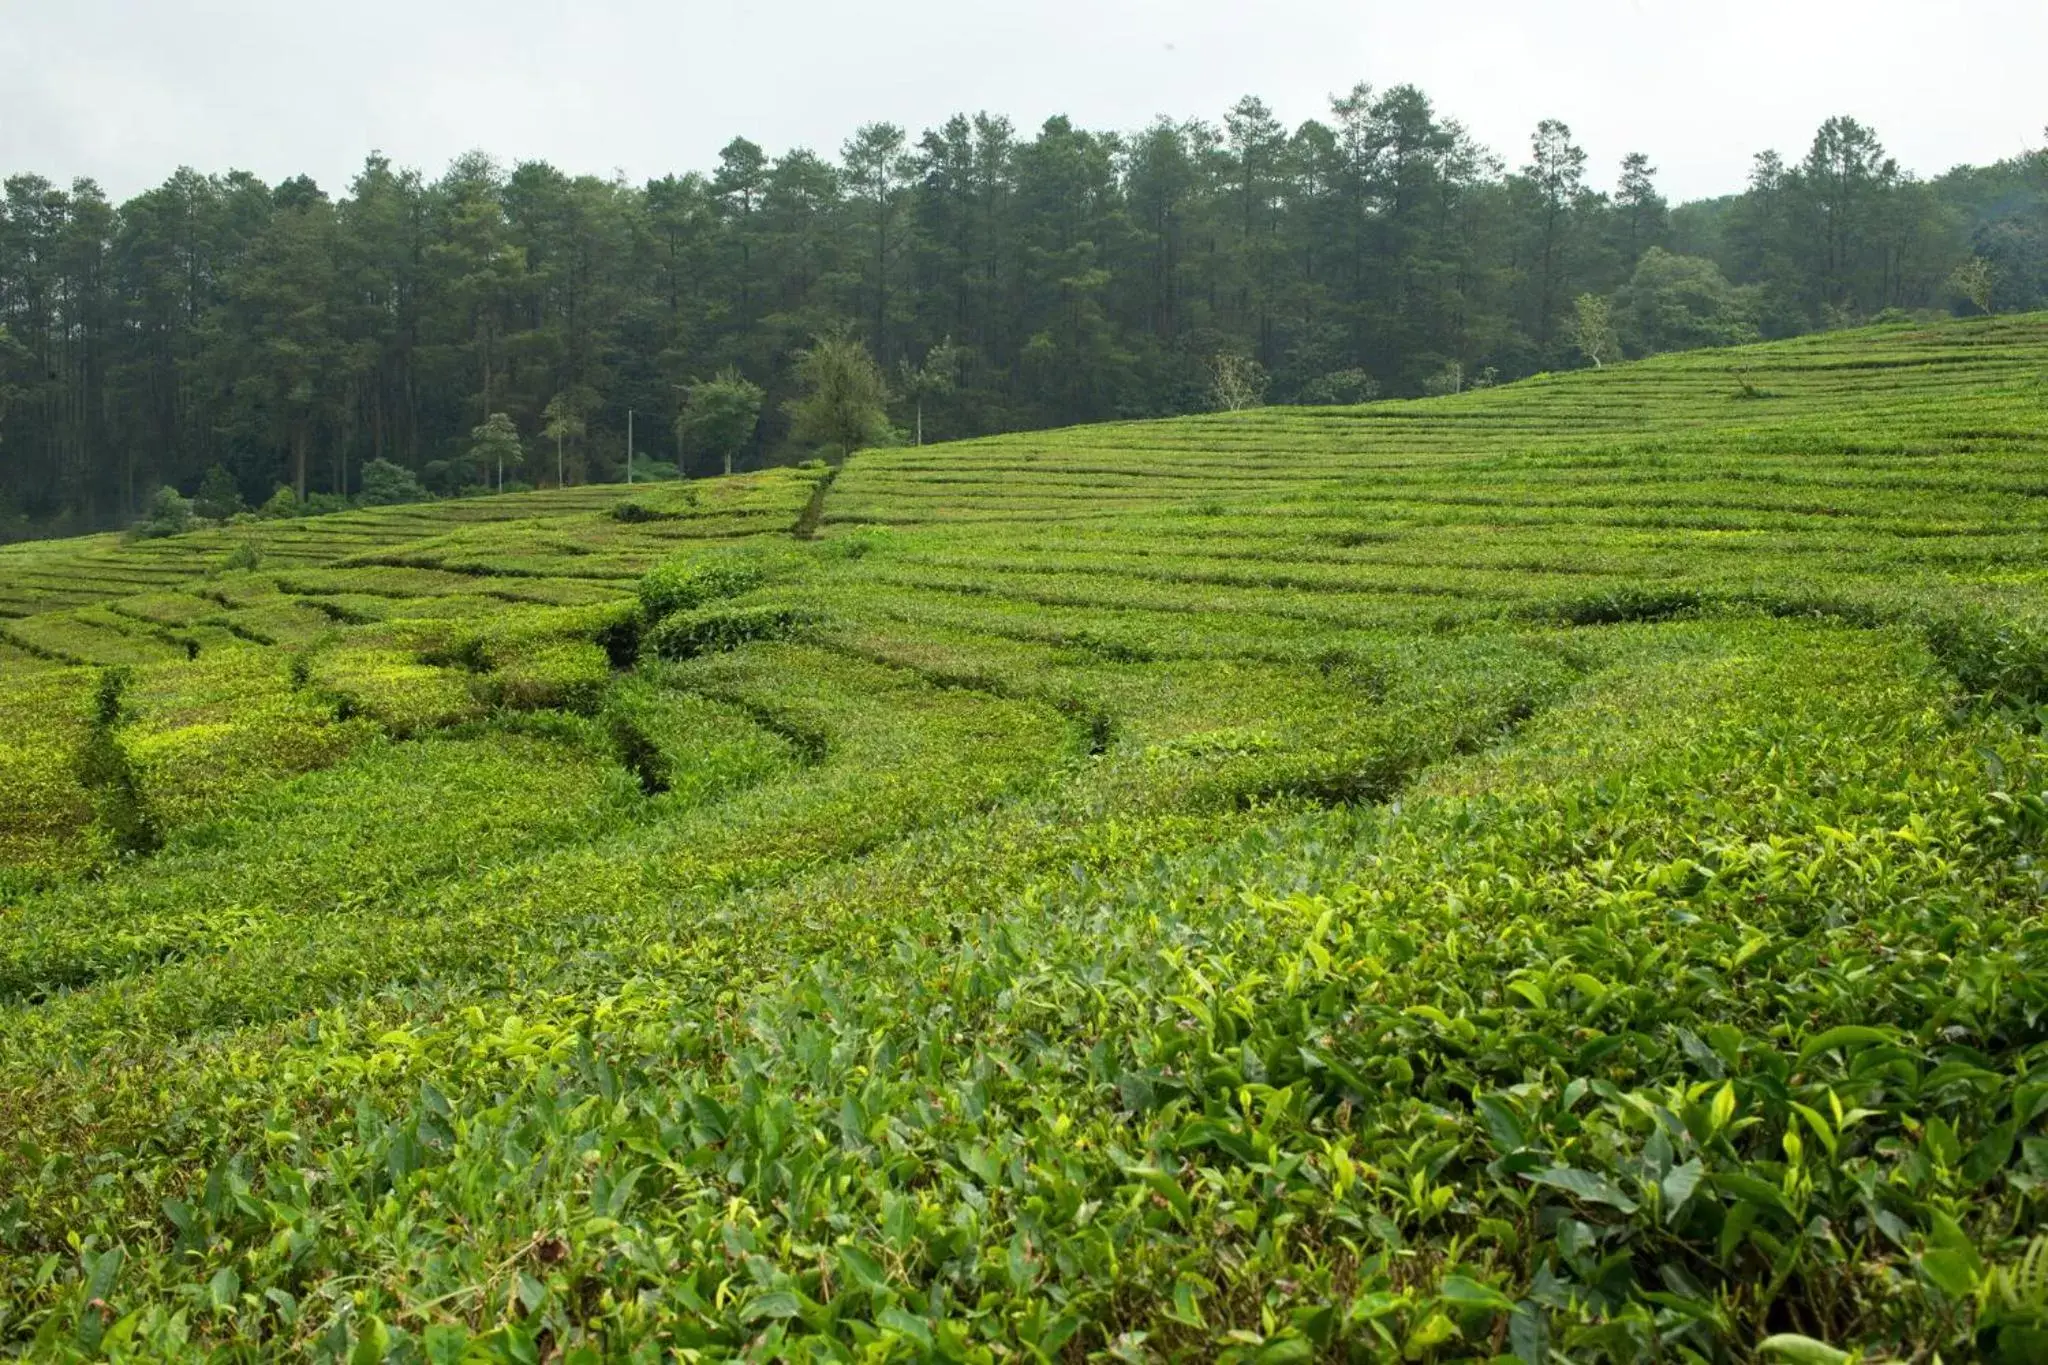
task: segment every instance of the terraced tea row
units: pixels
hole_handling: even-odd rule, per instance
[[[843,468],[390,509],[127,544],[107,538],[0,549],[0,1059],[13,1125],[0,1169],[0,1343],[52,1358],[615,1359],[1746,1359],[1773,1333],[1878,1353],[2037,1359],[2048,1346],[2048,1087],[2042,1086],[2048,762],[2048,317],[1832,335],[1365,409],[1271,410],[859,454]]]

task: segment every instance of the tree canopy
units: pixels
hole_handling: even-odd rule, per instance
[[[735,459],[755,440],[765,391],[742,376],[737,369],[728,366],[711,379],[691,386],[683,412],[676,421],[680,445],[694,448],[721,463],[724,475],[733,473]]]
[[[217,465],[250,503],[287,483],[296,498],[360,494],[365,465],[385,460],[445,493],[485,475],[465,466],[471,430],[500,412],[537,455],[507,472],[570,482],[620,478],[627,411],[661,431],[682,416],[695,376],[734,373],[764,392],[752,450],[779,460],[843,440],[797,424],[813,337],[846,331],[898,385],[887,399],[889,423],[931,439],[1212,407],[1215,356],[1241,356],[1268,377],[1265,402],[1414,394],[1590,362],[1577,344],[1580,299],[1610,300],[1622,353],[1829,327],[1895,309],[1969,312],[2048,307],[2048,153],[1916,179],[1854,118],[1828,119],[1801,156],[1762,153],[1739,194],[1670,206],[1648,152],[1631,152],[1611,174],[1591,164],[1565,123],[1543,120],[1524,154],[1497,158],[1415,87],[1356,88],[1293,129],[1248,97],[1214,120],[1163,120],[1129,133],[1088,130],[1058,116],[1027,136],[995,114],[961,115],[916,135],[887,123],[861,125],[836,158],[733,139],[713,167],[638,184],[468,153],[433,179],[374,155],[339,194],[298,176],[272,186],[246,173],[184,171],[117,206],[91,182],[13,175],[0,200],[0,534],[125,524],[166,484],[190,495]],[[726,450],[678,430],[686,473],[718,473]]]
[[[885,443],[891,435],[885,408],[890,395],[882,371],[862,341],[848,333],[822,335],[798,356],[797,372],[802,391],[790,406],[791,434],[796,441],[824,449],[833,459],[842,460],[864,446]]]
[[[517,430],[509,416],[502,412],[493,412],[487,420],[472,430],[468,458],[470,465],[492,479],[497,490],[503,491],[506,466],[510,464],[516,473],[524,461],[524,453]]]

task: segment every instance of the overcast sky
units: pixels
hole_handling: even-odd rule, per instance
[[[93,177],[118,198],[157,182],[179,165],[248,169],[271,181],[302,171],[340,192],[371,148],[433,173],[466,148],[635,179],[710,166],[728,138],[743,133],[776,152],[797,144],[832,153],[858,123],[887,119],[917,131],[956,111],[993,110],[1028,131],[1056,112],[1092,128],[1137,128],[1159,114],[1215,118],[1241,94],[1258,93],[1289,123],[1326,114],[1328,97],[1359,82],[1416,84],[1515,165],[1538,118],[1561,117],[1574,128],[1604,186],[1625,151],[1649,152],[1673,199],[1738,189],[1752,153],[1770,146],[1795,156],[1824,116],[1846,112],[1874,125],[1903,165],[1927,174],[2040,146],[2048,110],[2048,0],[1466,0],[1455,7],[1426,0],[782,0],[327,0],[0,0],[0,172]]]

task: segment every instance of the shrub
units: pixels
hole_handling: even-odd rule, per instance
[[[592,641],[605,652],[612,668],[618,670],[630,669],[638,660],[640,649],[642,622],[637,611],[620,611],[614,618],[606,621],[593,632]]]
[[[2048,1359],[2048,1085],[2042,1084],[2048,751],[2032,710],[2048,699],[2039,392],[2048,323],[2014,318],[1923,336],[1882,333],[1646,363],[1602,382],[1568,374],[1465,402],[1095,427],[864,457],[831,485],[825,541],[793,543],[817,470],[702,484],[699,514],[642,527],[599,514],[621,500],[681,511],[683,485],[397,510],[263,534],[279,572],[202,580],[235,538],[6,547],[0,572],[0,1355],[239,1357],[1024,1357],[1151,1352],[1163,1359]],[[1735,362],[1779,401],[1732,403]],[[1403,393],[1444,360],[1425,352],[1398,373]]]
[[[492,706],[521,710],[557,708],[586,713],[596,710],[611,673],[611,662],[601,647],[588,641],[563,640],[522,648],[518,655],[475,681],[475,694]]]
[[[606,514],[613,520],[627,524],[641,524],[659,521],[679,519],[683,514],[679,512],[662,511],[642,503],[629,501],[616,504]]]
[[[642,454],[636,454],[632,461],[632,478],[635,483],[669,482],[679,480],[682,476],[680,468],[673,462],[657,460]]]
[[[91,725],[77,760],[78,781],[93,797],[98,824],[117,852],[130,856],[152,853],[162,844],[161,832],[129,754],[117,731],[130,719],[123,703],[133,675],[124,667],[103,670],[96,690]]]
[[[245,506],[235,479],[223,465],[215,464],[207,471],[193,504],[194,511],[200,516],[213,520],[225,520],[244,510]]]
[[[704,559],[674,559],[657,567],[642,578],[637,592],[646,618],[657,620],[672,613],[697,607],[712,600],[734,596],[758,586],[765,578],[758,566],[733,556]]]
[[[843,534],[817,542],[817,553],[828,560],[859,560],[890,543],[888,527],[864,526],[855,528]]]
[[[1326,373],[1312,379],[1302,386],[1297,398],[1298,403],[1308,405],[1331,406],[1354,405],[1369,402],[1379,397],[1380,385],[1370,372],[1358,367]]]
[[[604,716],[606,732],[617,759],[637,780],[643,793],[650,796],[665,793],[671,789],[668,760],[658,746],[631,716],[617,711]]]
[[[301,507],[296,494],[290,486],[279,484],[268,499],[258,510],[260,516],[269,519],[278,519],[295,517],[301,514]]]
[[[1671,620],[1699,613],[1704,604],[1700,593],[1685,589],[1651,589],[1625,587],[1556,602],[1539,609],[1540,613],[1572,625],[1583,626]]]
[[[815,613],[799,607],[766,605],[679,613],[663,619],[650,633],[649,643],[656,654],[667,659],[683,659],[730,651],[748,642],[788,638],[817,620]]]
[[[1763,400],[1779,397],[1776,393],[1758,386],[1751,378],[1749,367],[1739,364],[1730,368],[1738,386],[1736,397],[1743,400]]]
[[[864,344],[855,337],[843,333],[816,337],[811,347],[798,353],[796,370],[802,395],[788,405],[792,440],[826,448],[841,462],[861,447],[888,444],[892,435],[884,408],[890,397],[885,377]]]
[[[424,501],[429,498],[429,493],[412,471],[391,461],[379,459],[368,462],[363,468],[360,500],[366,506],[396,505]]]
[[[152,500],[148,515],[133,528],[133,533],[139,538],[147,539],[162,538],[182,534],[190,529],[193,521],[193,505],[173,488],[166,486],[158,489]]]
[[[1990,704],[2032,708],[2048,703],[2048,633],[2027,621],[2002,618],[1980,611],[1934,616],[1923,629],[1931,652],[1950,670],[1967,693]]]

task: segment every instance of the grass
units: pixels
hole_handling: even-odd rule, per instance
[[[1847,333],[1556,377],[1441,400],[1243,413],[862,453],[842,468],[394,508],[130,544],[107,536],[0,549],[0,1347],[41,1359],[1006,1359],[2033,1360],[2048,1352],[2048,872],[2048,608],[2048,317]]]

